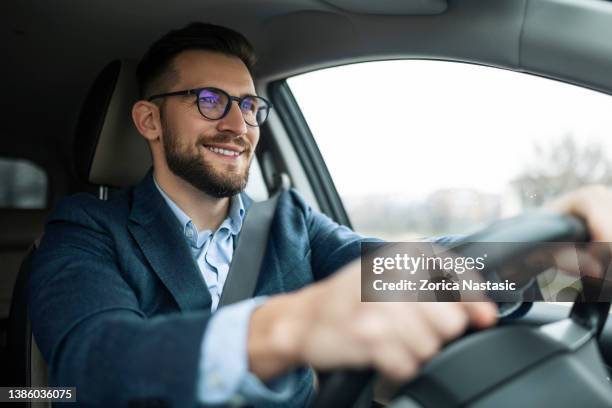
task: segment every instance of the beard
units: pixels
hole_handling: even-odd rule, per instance
[[[198,150],[191,152],[187,148],[182,148],[177,137],[170,130],[164,122],[162,126],[163,134],[163,143],[166,161],[169,168],[176,176],[181,178],[197,189],[215,198],[222,198],[231,197],[245,189],[248,181],[250,164],[250,160],[242,174],[228,172],[224,173],[216,170],[211,163],[206,162]],[[252,150],[248,143],[241,138],[222,134],[218,134],[211,138],[200,138],[197,143],[201,146],[205,143],[231,143],[244,148],[243,155],[250,156]]]

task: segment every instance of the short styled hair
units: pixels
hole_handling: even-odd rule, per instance
[[[243,35],[229,28],[207,23],[193,22],[182,28],[170,31],[151,45],[139,63],[136,73],[141,97],[146,98],[154,93],[163,92],[173,83],[178,80],[178,74],[172,65],[174,57],[183,51],[192,50],[200,50],[218,52],[230,56],[234,56],[240,59],[246,66],[250,73],[255,63],[255,54],[252,46]]]

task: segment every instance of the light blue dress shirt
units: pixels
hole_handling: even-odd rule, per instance
[[[211,311],[214,312],[208,324],[202,343],[197,386],[197,394],[199,401],[205,404],[236,404],[262,402],[280,402],[287,401],[295,391],[297,379],[294,373],[283,376],[265,385],[253,374],[248,369],[247,339],[250,317],[255,308],[264,303],[267,297],[258,297],[241,301],[216,311],[228,273],[234,250],[234,242],[241,229],[245,214],[244,204],[239,194],[232,197],[228,215],[216,231],[206,230],[198,231],[189,216],[174,203],[154,180],[156,187],[178,220],[212,298]]]

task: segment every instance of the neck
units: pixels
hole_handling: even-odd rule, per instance
[[[169,196],[176,205],[189,216],[196,227],[198,231],[205,230],[210,230],[215,231],[227,216],[229,208],[230,199],[213,197],[201,191],[173,173],[168,169],[163,170],[156,166],[153,171],[154,176],[157,183],[164,193]]]

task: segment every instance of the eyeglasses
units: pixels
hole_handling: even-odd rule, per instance
[[[266,120],[271,109],[271,104],[265,99],[261,97],[250,95],[239,97],[232,96],[220,89],[211,87],[207,87],[153,95],[147,101],[170,96],[178,96],[195,95],[196,99],[196,104],[201,115],[210,120],[220,120],[230,112],[232,100],[237,102],[246,123],[251,126],[261,126]]]

